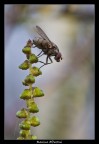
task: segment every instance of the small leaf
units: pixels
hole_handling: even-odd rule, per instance
[[[20,65],[19,64],[19,68],[23,70],[27,70],[29,67],[29,62],[30,61],[26,60]]]

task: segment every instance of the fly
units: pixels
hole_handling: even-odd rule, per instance
[[[58,48],[57,45],[52,42],[45,33],[39,26],[36,26],[36,29],[37,33],[42,37],[37,38],[33,40],[33,44],[36,45],[33,47],[37,47],[42,50],[41,51],[37,56],[40,57],[43,55],[47,55],[46,59],[46,63],[45,63],[41,61],[38,61],[44,64],[40,67],[40,68],[44,66],[45,65],[53,63],[52,59],[51,58],[53,55],[54,57],[54,59],[58,62],[60,62],[60,58],[62,61],[62,54],[60,53]],[[50,63],[48,63],[48,58],[50,61]]]

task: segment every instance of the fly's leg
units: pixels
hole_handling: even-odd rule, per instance
[[[49,58],[51,62],[50,64],[54,62],[52,60],[49,56]]]
[[[45,65],[49,64],[53,63],[52,59],[48,56],[47,55],[46,62],[47,63],[45,63],[41,61],[38,62],[40,62],[44,64],[44,65],[42,65],[39,69]],[[49,63],[48,62],[48,58],[49,58],[51,62]]]
[[[44,65],[47,64],[41,61],[37,61],[44,64]]]
[[[36,56],[38,56],[44,51],[42,51]]]
[[[42,56],[43,54],[44,56],[44,52],[41,56],[40,54],[44,51],[41,51],[38,55],[37,54],[38,58]]]
[[[37,54],[38,58],[42,56],[44,53],[40,56],[40,54],[44,51],[41,51],[38,55]],[[33,48],[38,47],[36,45],[31,48]]]

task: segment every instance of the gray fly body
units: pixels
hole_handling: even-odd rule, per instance
[[[40,67],[40,68],[44,66],[44,65],[51,64],[53,62],[51,58],[51,56],[54,56],[54,59],[58,62],[60,62],[60,58],[62,61],[62,57],[61,53],[60,53],[58,48],[57,45],[50,41],[50,40],[43,30],[38,26],[36,26],[37,33],[42,37],[37,38],[33,40],[33,44],[36,45],[33,47],[37,47],[42,50],[37,56],[40,57],[45,54],[46,55],[47,55],[46,59],[46,63],[45,63],[41,61],[38,61],[44,64]],[[49,64],[48,62],[48,58],[51,62]]]

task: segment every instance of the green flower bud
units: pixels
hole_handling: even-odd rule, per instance
[[[33,75],[32,74],[28,74],[30,75],[27,75],[24,81],[25,83],[29,85],[30,84],[31,84],[35,83],[35,79]]]
[[[23,53],[26,54],[31,54],[31,47],[27,46],[25,46],[22,50]]]
[[[25,100],[26,99],[30,99],[32,96],[31,90],[29,89],[25,89],[20,96],[20,98]]]
[[[31,121],[25,120],[20,123],[22,124],[19,124],[20,129],[25,130],[30,130],[30,122]]]
[[[37,136],[33,135],[35,136],[30,135],[25,139],[30,140],[36,140],[37,138]]]
[[[16,116],[19,118],[27,118],[29,114],[24,108],[22,109],[16,113]]]
[[[27,107],[28,107],[35,101],[33,99],[29,99],[25,102],[27,103]]]
[[[35,136],[31,136],[32,141],[33,140],[36,140],[37,138],[37,136],[33,135]]]
[[[39,111],[37,104],[31,99],[30,99],[28,100],[27,101],[27,105],[29,112],[34,113],[40,112]]]
[[[32,47],[33,43],[30,39],[27,41],[27,42],[26,46],[31,47]]]
[[[38,76],[43,74],[42,73],[39,68],[35,67],[32,67],[30,70],[32,75],[34,76]]]
[[[38,58],[35,54],[31,54],[29,57],[29,62],[32,63],[37,63],[38,62]]]
[[[28,137],[29,133],[30,135],[30,130],[20,130],[20,135],[23,137]]]
[[[24,140],[24,137],[21,137],[21,136],[16,139],[18,140]]]
[[[19,68],[23,70],[27,70],[29,67],[29,62],[30,61],[26,60],[20,65],[19,64]]]
[[[39,121],[38,117],[34,116],[31,118],[30,119],[31,126],[37,127],[36,126],[40,125],[40,121]]]
[[[44,94],[42,90],[41,90],[37,87],[36,86],[33,90],[33,97],[40,97],[44,96]]]
[[[24,81],[22,81],[22,84],[26,86],[30,86]]]

